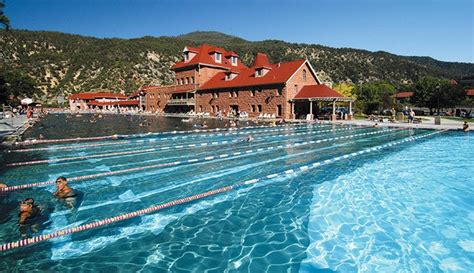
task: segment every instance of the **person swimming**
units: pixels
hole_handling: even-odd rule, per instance
[[[55,193],[53,195],[60,199],[60,200],[65,202],[66,206],[70,208],[74,208],[76,204],[76,201],[77,193],[72,189],[68,186],[66,177],[61,176],[56,179],[56,183],[57,189]]]
[[[38,224],[35,220],[39,217],[41,213],[41,209],[35,202],[33,198],[27,198],[20,202],[19,222],[19,226],[20,234],[24,237],[26,237],[29,231],[36,232],[38,231]]]
[[[466,120],[463,125],[463,131],[465,132],[469,131],[469,125]]]

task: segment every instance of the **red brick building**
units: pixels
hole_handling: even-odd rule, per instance
[[[128,97],[122,94],[117,93],[103,92],[92,92],[88,93],[79,93],[73,94],[69,96],[69,102],[70,110],[74,112],[76,111],[99,110],[109,110],[118,108],[123,109],[134,109],[138,110],[139,102],[138,97]]]
[[[146,87],[142,89],[146,94],[146,111],[153,112],[181,113],[190,111],[204,112],[214,115],[219,112],[224,115],[232,112],[237,113],[247,112],[249,117],[257,117],[264,114],[288,119],[293,118],[300,112],[302,117],[313,111],[313,101],[331,101],[335,107],[335,101],[351,101],[328,87],[322,88],[314,70],[307,60],[300,60],[275,64],[271,64],[265,54],[261,53],[257,54],[253,63],[250,67],[246,67],[235,52],[204,44],[197,48],[186,46],[183,51],[183,60],[170,67],[176,74],[176,85],[160,87]],[[326,92],[322,95],[317,92],[332,90],[330,94]],[[297,95],[305,90],[304,96]]]

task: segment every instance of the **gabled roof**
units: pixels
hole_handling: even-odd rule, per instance
[[[199,87],[199,90],[218,89],[236,87],[255,86],[273,84],[282,84],[288,81],[291,77],[307,60],[296,60],[298,61],[287,62],[279,64],[269,64],[270,71],[264,75],[259,77],[255,77],[255,68],[250,68],[242,69],[238,75],[233,80],[225,80],[225,72],[220,72]]]
[[[184,52],[189,52],[187,51],[197,53],[199,52],[199,49],[197,48],[192,47],[188,46],[186,46],[183,51]]]
[[[185,67],[194,66],[199,64],[206,66],[219,67],[225,69],[235,68],[242,69],[246,68],[239,58],[237,62],[237,66],[233,66],[230,60],[225,57],[236,56],[238,55],[231,51],[226,51],[225,49],[218,47],[204,44],[197,48],[193,48],[188,46],[184,47],[189,50],[197,53],[193,58],[188,61],[181,61],[172,66],[171,69],[173,70]],[[221,63],[215,61],[212,52],[219,52],[223,55]]]
[[[252,68],[271,68],[271,65],[268,59],[268,56],[265,54],[259,52],[256,56],[254,62],[252,66]]]
[[[344,96],[336,91],[330,88],[324,84],[319,84],[317,85],[309,85],[303,86],[299,92],[295,95],[294,99],[301,99],[320,98],[344,98]]]
[[[124,95],[119,93],[103,92],[91,92],[89,93],[81,93],[71,94],[69,97],[69,99],[91,99],[110,98],[121,99],[125,99],[128,97]]]
[[[392,97],[397,98],[408,98],[413,96],[414,94],[414,92],[408,91],[402,91],[404,92],[399,92],[393,95],[392,96]]]

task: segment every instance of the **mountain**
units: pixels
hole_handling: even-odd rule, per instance
[[[345,81],[356,83],[384,80],[397,84],[408,83],[426,75],[454,79],[474,75],[474,64],[466,63],[443,62],[427,57],[404,57],[380,51],[376,52],[347,48],[334,48],[318,45],[289,43],[277,40],[249,41],[233,36],[217,32],[194,32],[174,37],[145,37],[134,39],[102,39],[55,32],[16,30],[8,31],[0,31],[0,70],[18,71],[27,74],[33,78],[40,92],[37,96],[46,99],[73,93],[102,89],[125,93],[129,93],[144,85],[165,85],[173,83],[173,73],[169,70],[170,66],[181,58],[181,52],[185,45],[197,46],[202,43],[208,43],[237,52],[245,64],[251,64],[256,53],[261,52],[267,53],[272,62],[288,61],[303,58],[309,59],[321,80],[330,83]]]

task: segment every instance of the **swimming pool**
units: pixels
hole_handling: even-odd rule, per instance
[[[29,152],[4,153],[4,163],[34,162],[24,166],[3,167],[0,179],[11,186],[51,180],[61,175],[71,178],[87,175],[101,175],[70,182],[73,188],[83,193],[82,203],[77,211],[70,211],[50,198],[54,186],[33,187],[9,193],[8,197],[2,199],[3,214],[0,244],[18,240],[17,215],[17,200],[31,196],[47,209],[49,216],[42,232],[49,233],[112,217],[231,185],[236,185],[230,190],[190,202],[173,205],[155,212],[75,233],[1,253],[0,268],[13,268],[21,266],[22,270],[99,270],[161,272],[172,271],[247,272],[277,272],[286,271],[315,272],[328,269],[344,272],[366,271],[468,271],[474,264],[473,211],[472,197],[474,189],[472,151],[474,147],[472,133],[409,130],[323,125],[296,126],[289,125],[278,127],[244,128],[233,131],[201,132],[147,136],[90,142],[34,145]],[[255,140],[249,143],[240,140],[251,133]]]

